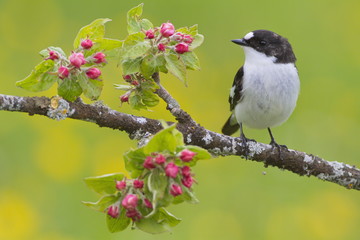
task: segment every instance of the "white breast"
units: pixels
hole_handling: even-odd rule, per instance
[[[292,63],[283,64],[279,63],[274,63],[276,57],[268,57],[264,54],[258,52],[248,47],[244,47],[246,58],[244,66],[243,87],[242,94],[243,98],[236,106],[234,111],[237,121],[244,124],[249,127],[263,129],[261,128],[273,127],[279,125],[288,119],[295,107],[299,92],[300,84],[296,66]]]

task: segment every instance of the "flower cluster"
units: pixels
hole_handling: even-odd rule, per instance
[[[72,75],[77,75],[85,72],[86,76],[90,79],[98,79],[102,75],[101,71],[98,67],[102,64],[106,63],[106,57],[104,53],[100,52],[94,52],[91,56],[85,57],[85,52],[91,50],[94,44],[92,40],[88,39],[84,39],[81,43],[79,48],[71,53],[71,54],[68,58],[60,53],[54,50],[49,50],[49,56],[44,60],[51,60],[56,61],[58,65],[57,72],[57,76],[61,79],[69,78]]]
[[[155,169],[159,170],[160,174],[164,174],[167,178],[167,189],[165,194],[169,194],[174,197],[182,195],[185,189],[184,188],[190,189],[195,181],[191,172],[191,168],[186,164],[192,161],[196,153],[185,149],[175,156],[164,153],[154,153],[144,159],[143,166],[145,170],[151,172]],[[145,178],[140,177],[137,179],[127,179],[125,178],[120,181],[115,182],[116,189],[122,194],[118,201],[107,208],[107,214],[113,218],[117,218],[121,211],[126,211],[125,215],[134,221],[138,221],[151,212],[153,208],[153,203],[148,199],[152,199],[151,193],[149,191],[144,185]],[[149,176],[146,173],[141,176]]]
[[[124,178],[123,180],[115,182],[116,189],[121,192],[121,197],[118,202],[108,207],[107,212],[108,215],[114,218],[117,218],[122,210],[126,212],[126,216],[134,221],[138,221],[142,218],[144,214],[148,213],[153,208],[152,204],[150,200],[146,198],[144,191],[144,181],[139,179],[132,179],[134,180]]]
[[[190,189],[195,181],[191,172],[191,167],[185,164],[193,160],[196,153],[186,149],[179,153],[176,157],[169,155],[158,153],[160,154],[154,154],[145,158],[143,165],[144,168],[150,171],[154,169],[160,169],[168,178],[169,185],[168,192],[173,196],[177,196],[183,194],[183,187]]]
[[[144,32],[146,36],[145,38],[150,40],[155,47],[156,47],[159,52],[165,52],[167,48],[179,54],[182,54],[190,51],[189,48],[194,39],[191,35],[184,34],[176,31],[174,25],[169,22],[161,24],[161,27],[150,29]]]

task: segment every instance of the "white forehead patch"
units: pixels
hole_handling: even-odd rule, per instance
[[[244,37],[245,40],[248,40],[252,38],[253,36],[254,38],[254,33],[252,32],[247,33]]]

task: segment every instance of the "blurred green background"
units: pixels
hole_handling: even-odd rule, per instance
[[[356,0],[248,1],[191,1],[144,0],[140,1],[94,0],[0,0],[0,64],[1,68],[0,93],[21,96],[36,95],[14,87],[14,82],[25,77],[40,60],[38,52],[48,46],[60,46],[69,52],[78,29],[97,18],[106,17],[113,19],[107,26],[107,37],[123,39],[126,33],[126,11],[141,2],[145,2],[144,16],[157,25],[170,20],[178,27],[199,23],[200,33],[205,34],[205,43],[197,50],[202,66],[202,71],[188,73],[189,87],[185,87],[177,80],[169,76],[162,76],[164,85],[193,117],[206,128],[219,132],[229,113],[227,99],[235,72],[243,63],[244,56],[241,48],[231,43],[231,39],[240,38],[252,29],[271,29],[289,39],[298,59],[297,65],[301,79],[301,92],[295,112],[285,124],[273,130],[277,140],[281,144],[335,161],[340,161],[359,166],[360,80],[360,1]],[[125,133],[97,127],[93,124],[73,120],[53,121],[44,117],[0,111],[0,240],[52,239],[57,240],[113,239],[350,239],[360,239],[360,193],[312,178],[302,177],[235,157],[219,158],[199,163],[195,169],[198,183],[196,190],[200,205],[183,204],[169,209],[184,221],[170,233],[155,236],[130,230],[116,234],[107,233],[105,216],[82,205],[80,200],[95,201],[98,196],[86,188],[81,178],[124,170],[122,155],[126,150],[137,145]],[[126,105],[120,106],[118,97],[121,93],[113,88],[113,84],[122,82],[120,70],[113,63],[104,70],[105,87],[101,99],[112,108],[129,113],[172,120],[162,104],[151,111],[134,112]],[[247,136],[265,142],[269,142],[267,131],[245,129]],[[57,92],[53,88],[38,95],[53,96]]]

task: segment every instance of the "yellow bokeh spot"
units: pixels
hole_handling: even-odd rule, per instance
[[[94,151],[94,160],[93,158],[95,170],[95,175],[99,175],[117,172],[125,173],[128,178],[129,176],[127,173],[123,159],[123,155],[126,150],[125,148],[123,149],[119,148],[119,139],[107,138],[96,144],[96,147]]]
[[[235,239],[237,240],[244,239],[243,236],[241,223],[236,219],[236,216],[231,213],[225,211],[215,210],[209,210],[198,215],[194,216],[193,222],[191,224],[192,226],[190,236],[192,237],[187,239],[205,239],[209,240],[216,239]]]
[[[73,179],[81,171],[84,161],[85,155],[83,140],[74,133],[71,132],[71,128],[67,128],[66,124],[62,123],[57,126],[51,126],[51,128],[43,127],[42,135],[35,146],[35,158],[40,169],[49,176],[58,181],[64,181]]]
[[[31,239],[31,237],[38,229],[38,216],[36,212],[29,203],[24,200],[21,196],[13,192],[7,191],[0,192],[0,240],[16,240]]]
[[[337,192],[327,192],[313,196],[302,204],[297,206],[288,206],[276,209],[274,213],[270,218],[268,222],[267,232],[270,239],[325,239],[329,240],[334,239],[346,239],[347,233],[350,233],[352,229],[356,227],[356,220],[358,209],[354,202],[350,199]]]

